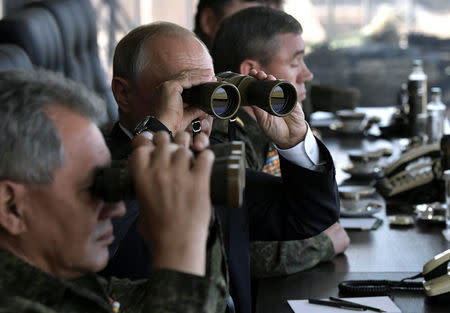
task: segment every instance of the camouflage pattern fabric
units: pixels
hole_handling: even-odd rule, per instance
[[[4,250],[0,250],[0,313],[32,313],[81,312],[85,313],[94,312],[108,312],[112,313],[123,312],[137,313],[141,312],[154,313],[182,312],[187,313],[210,312],[225,312],[226,302],[228,295],[228,278],[223,275],[226,263],[224,258],[221,238],[217,236],[210,247],[207,256],[207,272],[204,278],[197,276],[170,270],[156,270],[152,272],[149,279],[137,281],[117,279],[106,280],[95,274],[88,274],[76,280],[63,280],[43,272]],[[120,303],[120,308],[113,309],[113,304]]]
[[[251,267],[252,275],[256,278],[275,276],[282,275],[287,275],[311,268],[320,262],[330,260],[334,255],[334,249],[331,240],[327,235],[322,233],[314,237],[302,240],[280,242],[276,241],[252,242],[250,248]],[[262,171],[266,164],[267,157],[274,147],[269,138],[263,133],[258,124],[245,110],[239,109],[235,125],[235,140],[240,140],[245,142],[247,167],[260,171]],[[225,141],[229,141],[228,130],[228,121],[216,119],[213,124],[212,136]]]
[[[255,120],[243,109],[239,109],[237,119],[234,123],[236,132],[236,140],[240,140],[245,143],[247,167],[260,171],[262,170],[266,162],[266,157],[272,145],[270,139],[263,133]],[[213,137],[218,138],[224,141],[229,141],[228,132],[228,120],[215,119],[213,123],[212,134]]]
[[[311,238],[303,240],[272,242],[263,242],[259,241],[250,243],[251,272],[253,278],[261,278],[285,275],[296,273],[310,268],[321,262],[330,260],[334,255],[334,250],[333,245],[329,237],[326,234],[322,233]]]

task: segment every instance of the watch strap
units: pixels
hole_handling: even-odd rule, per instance
[[[156,118],[152,116],[146,116],[146,118],[142,121],[135,127],[133,131],[133,135],[136,136],[145,131],[150,131],[155,133],[161,131],[166,131],[170,136],[173,141],[173,136],[171,131],[161,122]]]

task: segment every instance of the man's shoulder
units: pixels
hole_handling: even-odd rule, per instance
[[[38,302],[22,297],[17,296],[13,296],[1,295],[0,298],[0,313],[55,313],[56,311]]]

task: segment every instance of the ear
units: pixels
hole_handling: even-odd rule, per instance
[[[0,181],[0,224],[2,228],[12,235],[18,235],[26,231],[26,225],[24,216],[25,204],[24,198],[25,196],[25,188],[23,185],[8,181]]]
[[[261,66],[258,61],[251,59],[245,59],[245,60],[241,62],[240,67],[239,65],[240,74],[247,75],[249,74],[250,70],[255,69],[259,71],[260,69],[261,71]]]
[[[200,21],[199,19],[201,30],[209,37],[208,40],[207,45],[210,45],[212,42],[218,29],[218,26],[220,22],[219,18],[215,13],[212,8],[206,8],[201,11],[200,16]]]
[[[130,110],[131,98],[133,89],[129,81],[123,78],[119,77],[114,77],[111,84],[114,97],[120,109],[124,112],[129,112]]]

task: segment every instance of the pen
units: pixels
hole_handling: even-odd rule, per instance
[[[338,301],[339,302],[349,304],[357,304],[361,307],[367,310],[370,310],[378,312],[387,312],[381,309],[369,306],[362,304],[360,304],[350,301],[335,297],[329,297],[330,300]]]
[[[349,304],[336,302],[324,300],[314,299],[308,299],[308,302],[312,304],[322,305],[327,306],[344,309],[359,311],[364,311],[364,309],[359,305],[353,304]]]

